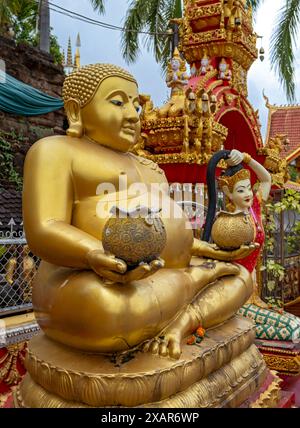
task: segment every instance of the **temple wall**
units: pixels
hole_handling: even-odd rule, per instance
[[[40,90],[54,97],[61,97],[62,86],[64,79],[63,66],[54,64],[51,56],[27,45],[16,45],[14,41],[6,38],[0,37],[0,58],[5,62],[6,68],[6,72],[15,78]],[[41,116],[27,118],[7,114],[0,111],[0,131],[5,131],[13,134],[13,137],[8,139],[11,143],[14,154],[14,162],[16,170],[22,174],[23,165],[25,156],[28,150],[33,143],[39,139],[46,136],[63,133],[64,109]]]

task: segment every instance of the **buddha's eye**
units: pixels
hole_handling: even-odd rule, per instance
[[[122,101],[118,100],[110,100],[111,103],[119,107],[122,107],[124,104]]]

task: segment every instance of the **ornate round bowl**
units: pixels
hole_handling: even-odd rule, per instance
[[[154,215],[150,213],[144,217],[136,217],[126,216],[124,219],[119,216],[111,217],[104,226],[102,237],[102,242],[104,250],[110,252],[116,257],[126,262],[129,267],[137,266],[140,262],[149,263],[159,257],[165,246],[167,238],[165,228],[161,219],[158,215]]]
[[[247,245],[254,241],[255,237],[255,227],[250,215],[243,212],[232,213],[223,211],[220,211],[213,225],[211,234],[214,242],[220,248],[226,250],[232,250],[240,248],[243,245]]]

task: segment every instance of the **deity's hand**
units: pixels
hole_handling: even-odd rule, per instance
[[[245,155],[238,150],[235,149],[231,151],[229,158],[226,162],[227,162],[228,166],[234,166],[239,165],[242,161],[243,163],[244,156]]]
[[[161,258],[153,261],[149,264],[141,264],[137,267],[131,271],[127,271],[127,266],[125,262],[121,260],[110,254],[105,253],[100,250],[93,250],[88,253],[87,258],[89,265],[93,269],[95,273],[109,281],[111,283],[127,283],[145,278],[155,273],[159,269],[164,267],[164,262]]]
[[[204,257],[217,260],[224,261],[232,261],[242,259],[246,257],[252,253],[255,249],[259,248],[259,244],[255,243],[251,243],[250,245],[243,245],[236,250],[232,251],[227,251],[220,249],[217,245],[208,243],[204,241],[194,240],[194,243],[192,251],[192,256]]]

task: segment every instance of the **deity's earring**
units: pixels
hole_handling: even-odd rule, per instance
[[[68,136],[77,138],[81,138],[83,135],[83,128],[79,102],[75,99],[69,99],[65,104],[65,108],[67,115],[69,124],[69,128],[66,132]]]

